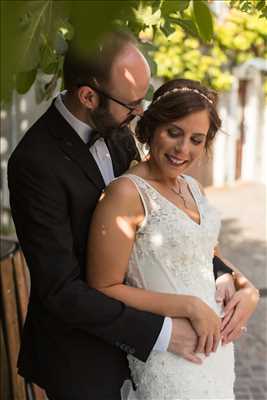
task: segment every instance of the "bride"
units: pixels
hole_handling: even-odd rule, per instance
[[[129,362],[136,389],[131,388],[127,398],[144,400],[205,399],[234,399],[233,386],[235,377],[233,343],[223,345],[220,337],[222,308],[215,300],[215,286],[212,259],[218,252],[217,241],[220,228],[220,220],[217,212],[208,202],[199,184],[191,177],[184,174],[185,170],[199,159],[211,144],[221,123],[215,108],[216,95],[195,81],[177,79],[166,83],[157,90],[151,104],[137,125],[137,139],[149,146],[149,157],[112,183],[107,189],[97,207],[92,221],[88,249],[88,283],[108,296],[115,298],[132,307],[170,317],[185,317],[189,319],[199,338],[196,352],[202,360],[201,365],[194,364],[169,352],[151,352],[146,364],[129,355]]]

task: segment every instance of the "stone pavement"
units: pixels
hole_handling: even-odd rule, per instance
[[[241,270],[261,291],[261,299],[258,308],[248,324],[248,332],[235,344],[236,354],[236,377],[235,391],[237,400],[267,400],[267,394],[267,218],[266,202],[267,194],[265,185],[254,183],[238,183],[232,187],[219,189],[215,188],[207,188],[206,192],[209,199],[222,214],[222,228],[220,238],[220,245],[223,255]]]

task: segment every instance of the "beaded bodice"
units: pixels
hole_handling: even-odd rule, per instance
[[[220,227],[220,219],[217,211],[208,202],[206,197],[201,193],[197,183],[192,177],[184,176],[196,203],[200,216],[200,224],[195,223],[183,210],[178,208],[155,189],[146,181],[135,175],[125,175],[134,182],[140,194],[145,210],[145,219],[136,236],[134,245],[130,259],[127,277],[128,283],[132,286],[140,287],[163,292],[197,295],[209,304],[215,310],[219,311],[214,298],[215,286],[212,261],[214,248],[216,244]]]

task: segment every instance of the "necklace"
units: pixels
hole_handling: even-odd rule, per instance
[[[179,188],[178,191],[175,187],[171,187],[170,190],[180,197],[182,200],[185,208],[188,209],[189,209],[189,208],[186,203],[186,200],[183,193],[182,194],[181,184],[177,178],[178,186],[179,184]]]

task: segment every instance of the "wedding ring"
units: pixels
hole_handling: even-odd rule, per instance
[[[247,332],[247,327],[246,326],[242,326],[241,329],[242,332],[245,333]]]

